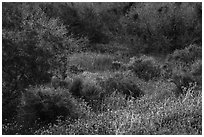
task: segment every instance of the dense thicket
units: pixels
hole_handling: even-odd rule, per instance
[[[178,89],[182,90],[183,86],[186,87],[184,77],[189,76],[190,81],[197,82],[196,84],[201,85],[202,81],[202,3],[128,3],[72,3],[2,3],[2,101],[3,123],[16,119],[26,121],[33,123],[36,119],[42,122],[51,122],[56,121],[61,116],[65,117],[69,115],[83,117],[87,112],[87,116],[92,110],[87,106],[92,106],[96,110],[100,108],[100,111],[105,110],[109,111],[110,105],[114,109],[114,104],[109,103],[112,101],[123,106],[128,106],[124,101],[131,96],[138,98],[148,93],[147,88],[152,89],[154,88],[146,86],[148,82],[164,80],[172,78]],[[162,61],[150,56],[164,57]],[[163,92],[157,94],[162,96]],[[74,97],[79,96],[80,100]],[[189,93],[187,88],[185,93]],[[127,98],[122,98],[124,94]],[[108,132],[113,133],[105,128]]]

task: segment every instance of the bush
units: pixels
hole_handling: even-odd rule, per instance
[[[167,60],[170,62],[175,62],[184,63],[186,64],[193,63],[195,60],[203,58],[202,57],[202,47],[199,46],[195,44],[191,45],[185,48],[186,49],[176,50],[171,54],[167,57]]]
[[[75,65],[71,65],[69,68],[69,70],[70,72],[76,74],[81,73],[85,70]]]
[[[102,93],[102,91],[101,87],[100,87],[94,83],[86,81],[83,83],[82,95],[83,93],[84,95],[86,100],[95,100],[100,99],[100,93]]]
[[[172,82],[176,85],[176,89],[174,89],[174,92],[176,96],[178,96],[182,94],[185,95],[187,90],[185,89],[189,89],[191,86],[192,83],[193,85],[195,81],[194,80],[192,76],[193,75],[188,74],[190,73],[185,73],[181,72],[179,73],[175,73],[173,74],[171,82]]]
[[[191,66],[191,73],[195,76],[201,76],[202,74],[202,60],[198,60],[194,62]]]
[[[97,74],[98,73],[91,73],[87,72],[85,73],[84,73],[75,77],[70,89],[70,93],[75,96],[75,97],[84,99],[88,104],[89,106],[95,110],[97,110],[100,106],[100,104],[104,98],[103,99],[103,94],[104,92],[100,85],[99,86],[98,80],[101,80],[99,75],[98,77]]]
[[[57,76],[53,76],[51,79],[51,86],[55,88],[55,89],[59,87],[62,88],[64,88],[69,89],[71,84],[72,80],[71,78],[67,77],[63,80],[59,77]]]
[[[184,48],[186,49],[178,50],[177,50],[173,53],[169,55],[168,55],[166,63],[167,64],[167,68],[170,72],[172,74],[168,77],[174,77],[174,75],[180,76],[183,77],[182,75],[188,75],[192,81],[196,82],[201,83],[202,65],[202,60],[201,62],[202,56],[202,48],[197,45],[193,44],[195,45],[189,45],[191,46]]]
[[[21,99],[21,103],[19,107],[19,111],[18,116],[19,122],[26,126],[32,127],[33,124],[37,122],[38,123],[44,124],[51,123],[55,123],[58,118],[64,119],[69,118],[74,119],[78,118],[84,114],[82,113],[80,109],[77,102],[76,101],[69,93],[69,91],[64,89],[58,88],[57,89],[45,87],[41,86],[42,87],[32,87],[27,90],[23,95]]]
[[[15,91],[8,89],[6,89],[6,88],[2,86],[2,90],[3,88],[2,93],[2,123],[6,122],[8,120],[12,120],[14,117],[14,119],[16,118],[18,106],[20,102],[20,95],[21,97],[20,91]]]
[[[120,93],[124,95],[126,95],[126,97],[131,97],[131,96],[135,98],[136,98],[140,97],[144,95],[144,92],[139,89],[135,82],[130,79],[129,79],[125,76],[126,75],[120,72],[116,72],[113,76],[100,83],[103,89],[104,88],[106,90],[106,94],[109,95],[115,91]]]
[[[72,83],[70,88],[70,92],[73,96],[81,98],[79,97],[82,97],[82,92],[81,94],[82,90],[82,86],[83,82],[82,79],[78,78],[75,78]]]
[[[126,69],[123,63],[118,61],[113,61],[112,64],[112,69],[116,71],[120,69],[121,68],[122,69],[123,67],[124,71]]]
[[[191,66],[191,72],[190,72],[193,76],[196,82],[201,85],[202,83],[202,60],[198,60],[194,62]]]
[[[138,77],[147,81],[153,79],[160,77],[160,71],[161,73],[160,67],[153,57],[142,56],[139,58],[135,57],[131,58],[130,62],[127,64],[129,69],[133,71]]]

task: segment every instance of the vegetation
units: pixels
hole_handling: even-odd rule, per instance
[[[17,134],[24,135],[28,134],[33,135],[121,135],[202,135],[202,129],[202,7],[202,3],[132,3],[72,3],[2,3],[2,134],[7,135]]]

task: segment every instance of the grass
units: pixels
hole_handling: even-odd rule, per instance
[[[110,70],[112,66],[112,62],[114,58],[114,57],[108,54],[100,54],[88,52],[84,53],[76,53],[71,56],[70,55],[69,62],[68,61],[69,65],[69,66],[74,65],[84,69],[85,70],[91,72],[103,71]]]

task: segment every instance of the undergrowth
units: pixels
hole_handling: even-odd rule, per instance
[[[89,119],[79,119],[71,124],[67,121],[59,121],[57,124],[46,129],[40,129],[35,132],[37,134],[64,134],[75,135],[73,134],[82,135],[107,135],[105,134],[113,135],[134,135],[132,134],[150,135],[179,134],[177,135],[192,134],[202,134],[202,97],[200,93],[197,97],[192,97],[194,92],[202,92],[200,91],[194,91],[194,88],[188,91],[189,94],[180,98],[176,98],[172,96],[166,99],[161,102],[153,102],[145,96],[138,100],[131,99],[127,100],[119,94],[114,94],[114,96],[110,96],[107,100],[111,100],[113,102],[107,101],[106,111],[96,115],[92,115]]]

